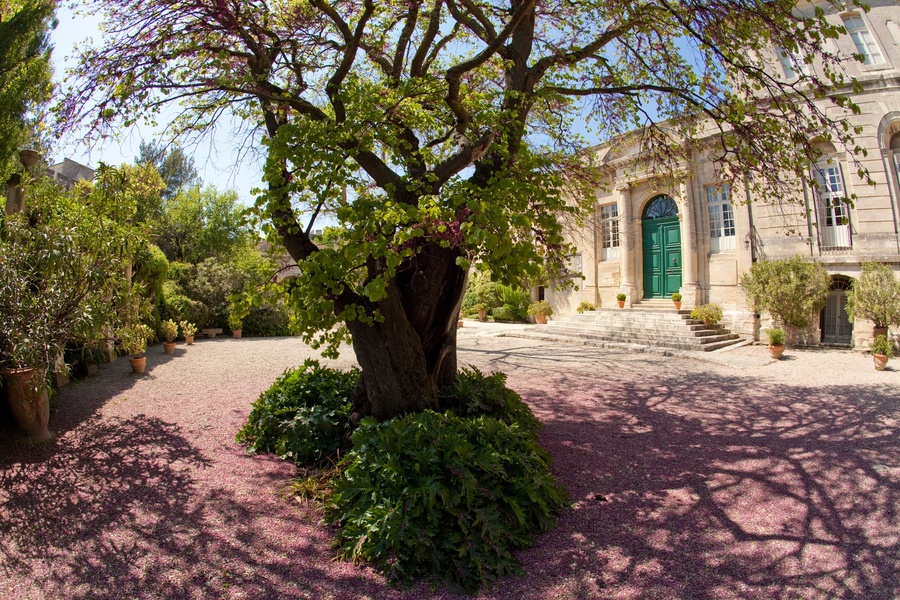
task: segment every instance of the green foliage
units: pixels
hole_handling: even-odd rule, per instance
[[[209,258],[225,260],[250,243],[251,239],[243,214],[244,209],[239,203],[237,193],[233,191],[221,192],[212,187],[204,188],[194,186],[178,193],[163,205],[162,214],[151,222],[155,233],[159,235],[157,243],[170,261],[181,261],[195,264]]]
[[[201,182],[199,176],[194,165],[194,159],[186,155],[180,147],[176,146],[169,149],[155,142],[146,142],[142,141],[139,145],[139,155],[134,161],[139,165],[151,165],[156,169],[165,185],[160,198],[165,201],[169,200],[181,191]],[[162,211],[153,217],[160,217]]]
[[[522,322],[527,321],[527,310],[531,300],[529,292],[520,288],[505,286],[501,286],[502,307],[507,313],[512,321]]]
[[[135,356],[145,353],[147,342],[153,335],[152,330],[145,323],[134,323],[118,330],[117,335],[119,339],[121,349],[128,355]]]
[[[335,481],[325,514],[326,521],[340,526],[336,536],[341,557],[367,562],[387,576],[389,580],[403,585],[417,580],[452,581],[472,593],[495,578],[521,571],[512,551],[529,546],[536,533],[552,528],[568,497],[549,471],[550,456],[538,445],[535,436],[517,423],[511,425],[487,416],[466,419],[426,410],[380,423],[365,418],[352,436],[353,448],[344,458],[344,470]]]
[[[121,188],[115,186],[115,170],[103,166],[98,172],[96,186],[84,185],[67,192],[48,179],[25,182],[28,188],[24,212],[0,217],[0,366],[22,367],[52,364],[68,342],[91,346],[121,326],[123,317],[139,305],[140,286],[131,286],[123,267],[145,240],[144,233],[126,221],[133,210]]]
[[[709,325],[717,324],[722,318],[723,314],[722,307],[714,303],[709,303],[698,306],[691,310],[690,317],[692,319],[700,320]]]
[[[278,303],[251,307],[247,315],[243,320],[241,327],[244,335],[265,337],[280,336],[287,336],[291,334],[290,323],[290,317],[283,303]]]
[[[164,284],[167,278],[169,269],[169,263],[164,254],[156,245],[148,243],[141,246],[137,251],[134,261],[134,281],[140,283],[150,299],[156,300],[163,295]]]
[[[247,445],[252,452],[271,453],[300,465],[314,464],[333,456],[350,430],[351,395],[359,380],[359,372],[355,370],[345,372],[320,365],[317,361],[307,359],[301,367],[286,371],[254,402],[248,419],[237,435],[237,441]]]
[[[184,295],[196,301],[202,302],[209,310],[207,327],[225,328],[228,324],[228,317],[231,311],[230,297],[241,292],[247,284],[247,276],[232,262],[228,262],[213,258],[209,258],[196,265],[194,272],[194,277],[187,281],[183,287]]]
[[[0,180],[5,181],[15,171],[22,168],[15,153],[22,148],[38,146],[40,133],[38,118],[53,91],[51,59],[50,32],[57,25],[54,16],[55,2],[48,0],[4,0],[0,5]]]
[[[536,435],[542,426],[519,394],[506,386],[507,375],[501,372],[496,372],[486,376],[475,367],[461,369],[455,381],[452,385],[443,388],[439,391],[440,405],[443,410],[448,410],[461,417],[487,416],[495,418],[509,424],[517,423],[524,429]]]
[[[622,293],[618,293],[616,297],[618,302],[623,302],[625,301],[627,297],[626,294]]]
[[[591,302],[585,301],[581,301],[576,309],[577,313],[582,314],[586,311],[592,311],[596,310],[596,306]]]
[[[228,317],[228,325],[231,330],[241,330],[243,322],[243,317],[239,314],[235,312],[231,312]]]
[[[775,346],[782,346],[785,344],[786,336],[784,329],[780,328],[772,328],[767,330],[768,337],[770,345]]]
[[[533,303],[529,306],[527,311],[528,315],[533,316],[542,314],[545,315],[552,315],[553,313],[552,308],[549,303],[545,300],[541,300]]]
[[[176,338],[178,334],[178,326],[176,322],[172,320],[165,320],[160,325],[160,336],[167,342],[173,342]]]
[[[900,285],[892,269],[885,264],[870,262],[863,262],[860,277],[853,282],[852,290],[848,295],[846,309],[848,317],[852,322],[858,319],[867,319],[873,321],[876,327],[887,327],[900,325]]]
[[[671,295],[671,298],[673,302],[679,302],[683,299],[681,294],[676,292]]]
[[[475,305],[483,305],[487,307],[485,311],[503,305],[503,286],[499,283],[490,280],[490,273],[480,273],[478,272],[472,275],[463,298],[462,308],[465,313],[478,312]]]
[[[178,292],[177,287],[170,282],[165,282],[164,289],[161,302],[159,306],[159,315],[162,320],[169,319],[177,322],[186,321],[196,324],[201,329],[205,328],[209,321],[209,310],[204,303],[194,300]]]
[[[795,326],[801,328],[808,326],[810,318],[817,314],[824,306],[831,283],[831,279],[827,271],[819,262],[807,260],[798,255],[787,259],[757,261],[753,264],[749,272],[742,277],[740,285],[757,312],[768,311],[779,324],[786,326]]]
[[[510,307],[506,305],[492,309],[491,314],[495,322],[509,322],[513,323],[518,322],[524,322],[527,320],[524,311],[520,312],[511,310]]]
[[[180,330],[185,338],[194,336],[197,332],[197,326],[190,322],[186,321],[180,321],[179,326]]]
[[[885,355],[889,358],[893,356],[893,345],[885,335],[877,335],[870,345],[870,348],[873,354]]]

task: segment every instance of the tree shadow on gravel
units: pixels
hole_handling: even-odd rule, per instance
[[[542,537],[535,547],[520,554],[529,579],[509,582],[513,595],[534,598],[552,594],[564,597],[695,598],[896,598],[900,590],[900,394],[889,386],[831,387],[777,386],[703,372],[667,376],[661,368],[647,373],[599,366],[593,373],[544,374],[533,379],[524,371],[510,371],[510,383],[531,405],[545,425],[541,441],[554,457],[553,468],[572,496],[574,507],[562,516],[559,528]]]
[[[327,533],[302,511],[285,506],[285,501],[272,495],[276,476],[263,470],[242,474],[242,480],[258,485],[259,495],[237,494],[226,481],[216,488],[197,484],[212,464],[189,442],[179,427],[141,415],[128,419],[91,419],[53,447],[22,449],[25,461],[0,463],[0,598],[160,598],[283,597],[291,590],[295,597],[323,597],[343,589],[371,595],[385,588],[359,568],[333,568]]]

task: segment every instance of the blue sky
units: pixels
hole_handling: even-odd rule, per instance
[[[210,137],[198,143],[184,146],[184,152],[194,157],[196,167],[204,183],[222,189],[236,189],[243,204],[252,204],[253,198],[250,190],[260,185],[261,166],[258,161],[239,152],[241,137],[233,137],[223,126],[215,137]],[[101,161],[113,165],[132,163],[137,155],[140,142],[153,140],[158,132],[151,127],[144,125],[139,125],[131,129],[121,132],[115,139],[90,148],[79,142],[77,135],[61,140],[49,160],[56,162],[68,158],[95,168]],[[98,15],[77,14],[67,7],[60,6],[57,13],[59,23],[52,36],[55,78],[59,83],[66,77],[65,68],[74,66],[74,60],[66,60],[73,55],[74,45],[91,38],[97,43],[100,38],[99,24],[101,20]]]

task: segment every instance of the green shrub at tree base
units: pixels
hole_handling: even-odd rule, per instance
[[[336,535],[340,557],[366,562],[385,574],[391,582],[403,585],[422,579],[453,582],[471,593],[492,580],[522,570],[512,551],[528,546],[538,532],[552,528],[568,497],[549,471],[550,456],[540,447],[535,436],[518,422],[511,425],[491,417],[466,418],[426,410],[379,423],[370,418],[364,419],[352,436],[353,448],[343,460],[343,470],[335,480],[325,513],[326,522],[340,526]]]
[[[271,453],[300,465],[310,465],[332,456],[339,448],[350,427],[351,394],[359,381],[359,370],[344,371],[322,366],[315,360],[307,360],[302,366],[285,372],[254,402],[246,423],[237,434],[237,441],[246,444],[251,452]]]
[[[209,310],[204,303],[190,298],[178,292],[172,282],[166,282],[158,312],[161,321],[169,319],[177,322],[186,321],[196,324],[200,330],[208,326]]]
[[[440,405],[442,409],[449,410],[460,417],[489,416],[510,424],[517,423],[525,430],[537,435],[542,425],[518,393],[506,387],[507,375],[499,371],[486,376],[478,368],[461,369],[454,384],[444,387],[439,391]]]

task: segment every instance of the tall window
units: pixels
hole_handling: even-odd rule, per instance
[[[814,170],[814,175],[817,185],[817,202],[818,224],[822,250],[833,250],[846,249],[852,247],[849,216],[850,218],[849,206],[845,200],[845,191],[840,166],[836,162],[829,163],[824,161],[817,164]]]
[[[619,258],[619,251],[620,241],[618,212],[616,204],[605,205],[600,207],[601,229],[601,256],[602,260],[607,260]]]
[[[809,65],[800,57],[788,52],[782,48],[777,47],[778,57],[787,80],[792,79],[801,75],[806,76],[810,75]]]
[[[730,184],[723,184],[719,186],[711,186],[706,188],[709,214],[711,241],[710,239],[711,252],[717,252],[734,251],[736,247],[736,235],[733,209],[730,203]]]
[[[861,17],[856,15],[843,17],[844,26],[851,38],[856,48],[858,54],[864,56],[864,65],[871,65],[884,63],[884,59],[874,38]]]
[[[900,182],[900,131],[892,135],[889,142],[889,147],[892,154],[898,182]]]

